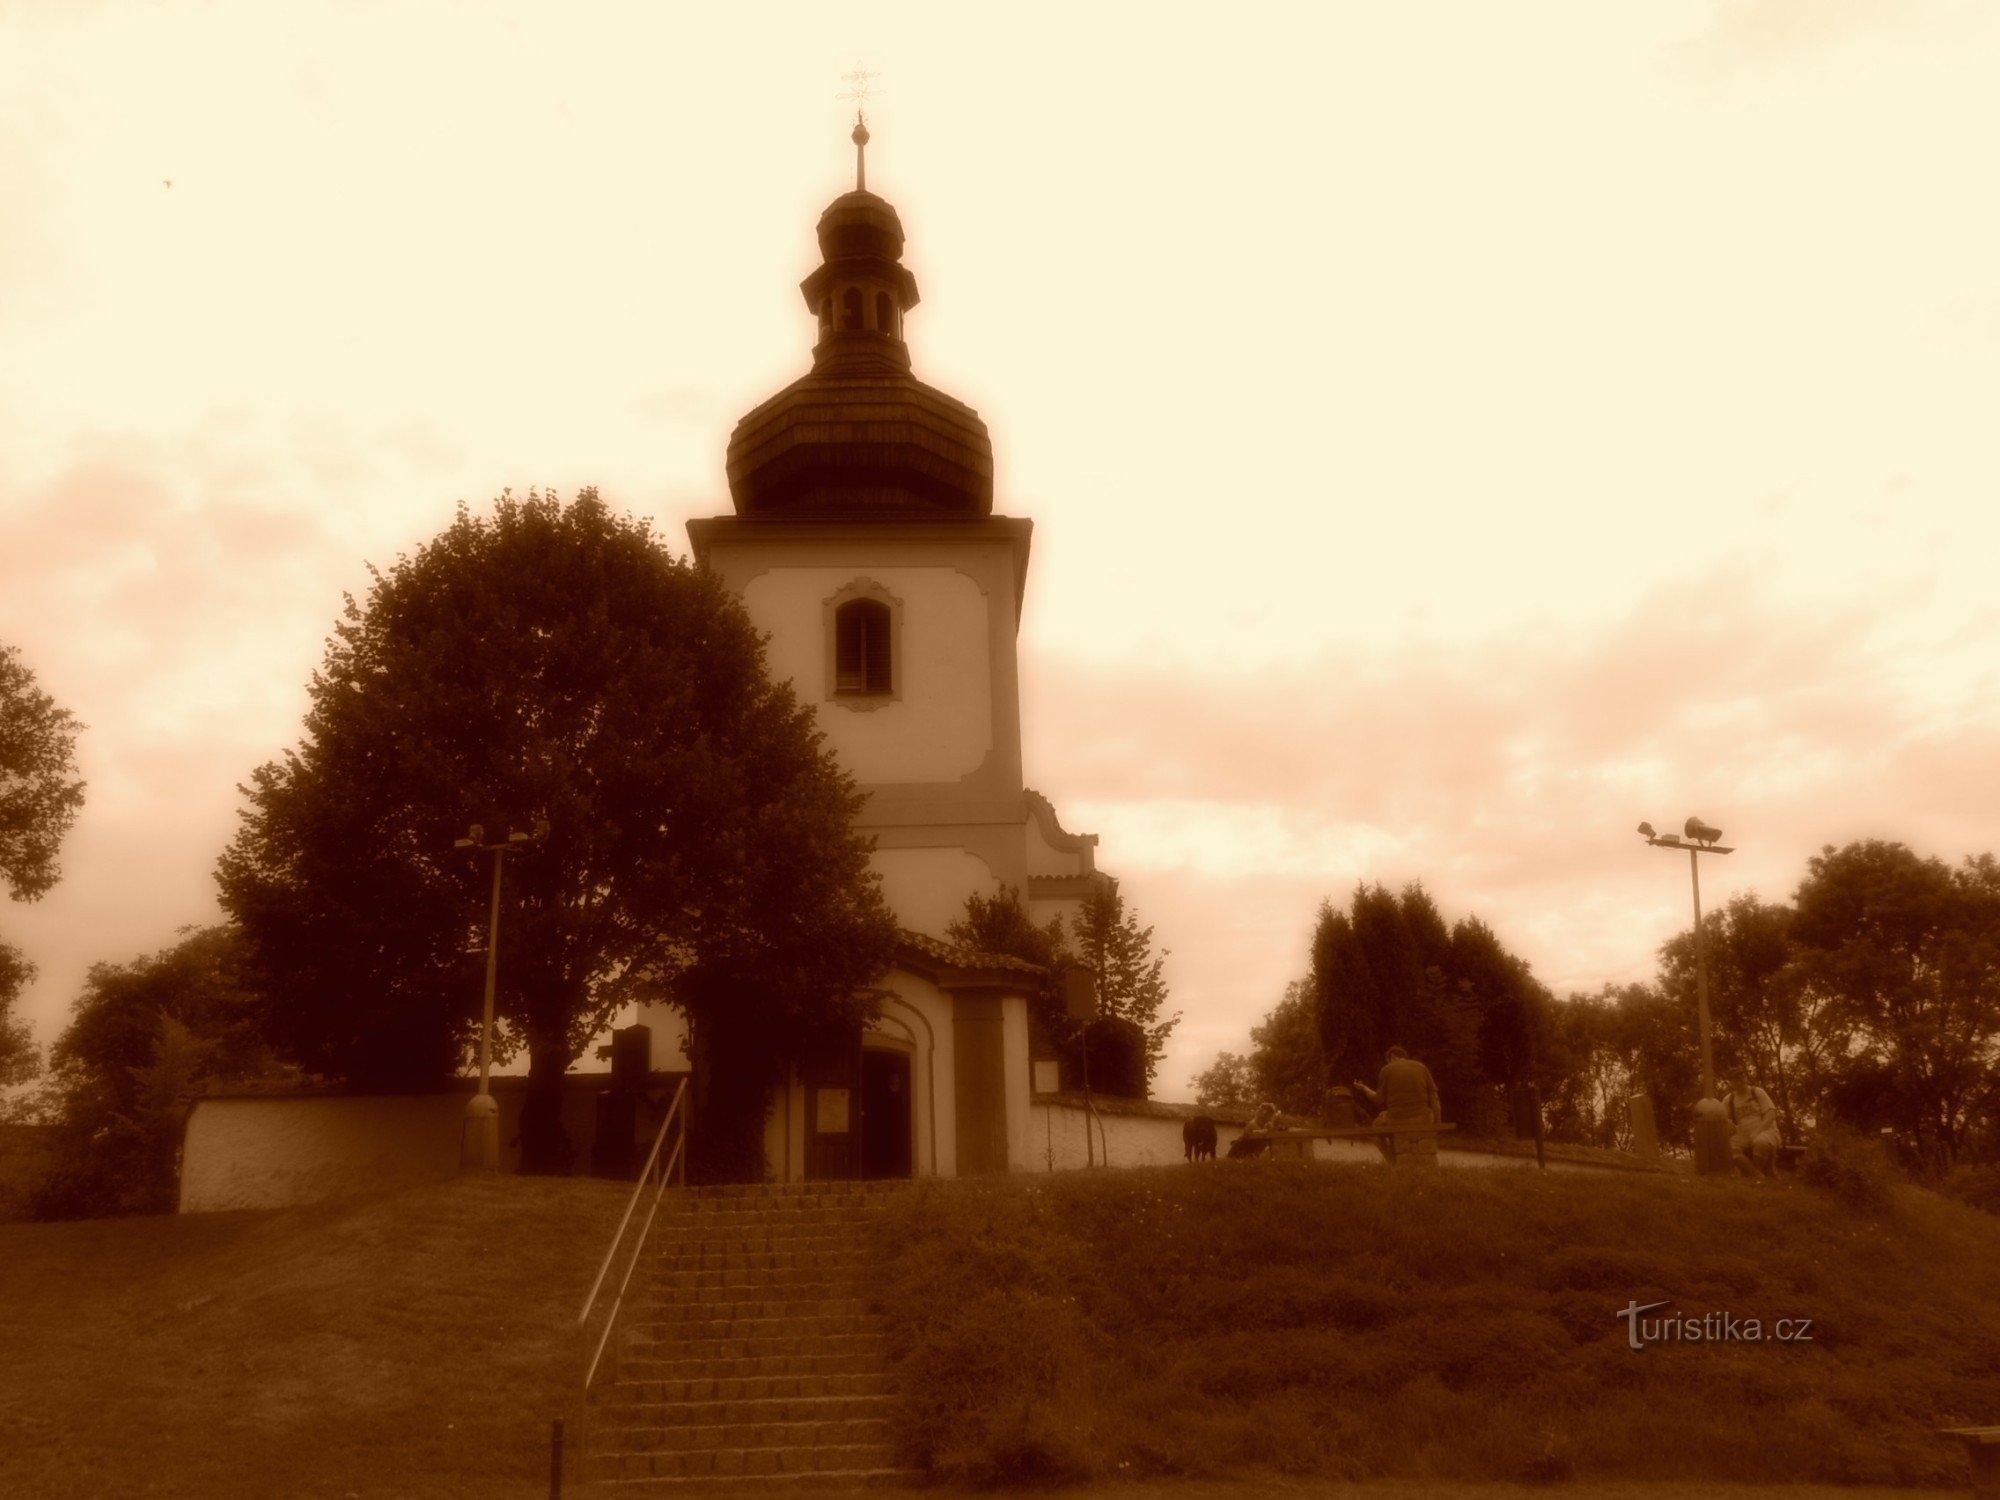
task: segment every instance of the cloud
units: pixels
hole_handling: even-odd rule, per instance
[[[1318,901],[1343,902],[1357,883],[1424,881],[1450,916],[1482,916],[1559,992],[1649,975],[1657,945],[1688,922],[1688,882],[1632,833],[1642,817],[1668,828],[1693,812],[1725,828],[1740,852],[1703,873],[1712,904],[1743,888],[1783,900],[1822,842],[1888,836],[1949,858],[2000,845],[2000,814],[1980,790],[2000,752],[2000,718],[1977,691],[1928,697],[1905,670],[1893,600],[1872,599],[1806,616],[1776,614],[1741,573],[1721,572],[1698,584],[1654,591],[1601,630],[1561,634],[1528,627],[1461,648],[1383,647],[1253,676],[1202,670],[1108,668],[1043,652],[1028,662],[1028,766],[1071,825],[1102,835],[1100,859],[1176,957],[1168,975],[1191,1015],[1170,1055],[1170,1076],[1204,1067],[1218,1044],[1233,1047],[1301,972]]]
[[[1690,54],[1712,64],[1757,66],[1772,64],[1816,52],[1846,38],[1905,19],[1912,8],[1905,0],[1718,0],[1710,23],[1690,47]]]

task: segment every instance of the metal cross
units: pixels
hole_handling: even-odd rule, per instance
[[[856,105],[857,123],[863,119],[866,104],[874,93],[873,84],[879,75],[857,63],[856,68],[842,78],[849,86],[848,90],[836,96],[843,100],[852,101]]]

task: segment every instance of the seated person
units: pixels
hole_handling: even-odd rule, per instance
[[[1263,1155],[1268,1150],[1269,1140],[1255,1138],[1278,1128],[1279,1110],[1275,1103],[1267,1101],[1259,1106],[1236,1141],[1232,1142],[1228,1152],[1229,1158],[1238,1159]]]
[[[1781,1141],[1777,1111],[1767,1092],[1750,1083],[1746,1077],[1736,1081],[1733,1088],[1724,1089],[1725,1110],[1732,1126],[1731,1150],[1733,1163],[1740,1173],[1754,1178],[1775,1176],[1775,1160]]]
[[[1432,1124],[1441,1123],[1441,1107],[1435,1083],[1426,1066],[1409,1056],[1401,1046],[1389,1047],[1376,1089],[1357,1080],[1352,1084],[1357,1095],[1378,1111],[1374,1124]],[[1427,1162],[1435,1162],[1436,1140],[1433,1133],[1404,1137],[1403,1151]],[[1378,1144],[1386,1159],[1396,1160],[1397,1146],[1394,1137],[1380,1137]]]

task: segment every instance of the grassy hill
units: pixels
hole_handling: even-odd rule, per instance
[[[1332,1479],[1765,1481],[1963,1485],[1966,1462],[1934,1426],[2000,1422],[2000,1220],[1910,1188],[1872,1212],[1797,1183],[1519,1171],[1403,1171],[1307,1165],[1223,1164],[921,1187],[895,1210],[892,1290],[906,1399],[904,1442],[948,1476],[1005,1480],[1272,1472]],[[1778,1319],[1812,1318],[1810,1343],[1669,1343],[1632,1351],[1618,1309],[1665,1299],[1670,1313],[1763,1318],[1768,1341]]]
[[[1964,1484],[1963,1461],[1932,1426],[2000,1419],[2000,1220],[1910,1189],[1873,1215],[1804,1187],[1639,1176],[1222,1164],[919,1186],[892,1209],[885,1244],[886,1294],[904,1353],[905,1443],[949,1478],[1154,1480],[1148,1496],[1242,1500],[1339,1478],[1431,1482],[1565,1478],[1680,1481],[1653,1500],[1723,1493],[1717,1480]],[[546,1494],[548,1419],[573,1409],[583,1353],[571,1320],[624,1200],[615,1183],[478,1179],[306,1210],[0,1227],[0,1495],[66,1500],[103,1496],[529,1500]],[[1677,1312],[1814,1319],[1811,1343],[1627,1347],[1618,1307],[1669,1297]]]
[[[103,1497],[440,1497],[476,1494],[491,1500],[545,1496],[550,1418],[573,1407],[582,1367],[573,1318],[629,1190],[607,1182],[512,1179],[460,1181],[394,1195],[295,1210],[0,1227],[0,1495],[48,1500],[99,1500]]]

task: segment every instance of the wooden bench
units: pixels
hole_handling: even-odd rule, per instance
[[[1974,1500],[2000,1500],[2000,1426],[1939,1429],[1940,1433],[1958,1438],[1965,1444],[1972,1466]]]
[[[1808,1148],[1803,1145],[1782,1145],[1777,1148],[1775,1163],[1776,1169],[1784,1171],[1796,1171],[1805,1158]]]
[[[1399,1137],[1428,1136],[1434,1139],[1443,1132],[1455,1130],[1455,1124],[1375,1124],[1346,1127],[1328,1127],[1316,1129],[1289,1129],[1258,1132],[1246,1130],[1238,1137],[1239,1141],[1259,1141],[1272,1142],[1295,1141],[1303,1144],[1318,1139],[1368,1139],[1385,1142],[1389,1161],[1393,1165],[1397,1159]]]

